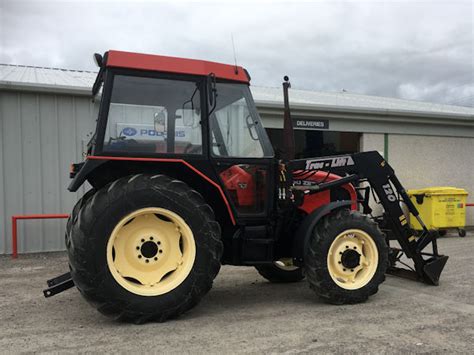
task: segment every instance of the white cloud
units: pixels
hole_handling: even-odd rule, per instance
[[[93,52],[117,49],[205,59],[233,63],[231,33],[234,37],[238,62],[250,71],[255,85],[279,86],[283,75],[289,74],[294,88],[334,91],[344,89],[354,92],[444,102],[465,96],[474,87],[473,48],[473,5],[471,1],[426,2],[396,1],[349,2],[345,1],[285,1],[172,2],[78,1],[74,2],[54,1],[26,1],[0,0],[0,62],[79,69],[94,69],[91,57]]]

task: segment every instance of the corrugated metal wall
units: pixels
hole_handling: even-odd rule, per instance
[[[0,91],[0,229],[2,233],[0,240],[0,254],[11,253],[11,216],[15,214],[69,213],[78,197],[84,194],[84,189],[73,194],[66,189],[69,183],[69,166],[71,162],[81,161],[84,148],[95,126],[98,108],[98,104],[93,102],[87,97],[19,92]],[[29,252],[64,249],[64,238],[65,220],[24,220],[18,222],[19,252]]]
[[[95,126],[98,109],[98,103],[93,103],[88,96],[32,93],[0,90],[0,232],[0,254],[11,253],[11,216],[15,214],[59,213],[70,213],[75,201],[85,192],[83,188],[75,194],[68,191],[69,177],[69,163],[82,161],[82,154]],[[64,238],[65,220],[24,220],[18,222],[19,252],[64,250]],[[265,109],[259,108],[264,117],[264,125],[271,127],[270,121],[282,115],[265,113]],[[472,138],[458,148],[470,150]],[[467,130],[463,125],[466,136],[473,136],[469,125]],[[461,140],[446,137],[446,141],[450,144]],[[437,127],[438,136],[442,127]],[[367,131],[362,129],[354,129],[354,131]],[[407,187],[412,185],[406,180]],[[371,126],[364,123],[366,129]],[[465,169],[471,169],[468,164]]]

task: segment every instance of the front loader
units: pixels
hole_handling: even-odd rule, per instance
[[[285,114],[283,155],[276,157],[249,91],[250,77],[242,67],[197,60],[115,51],[108,51],[102,56],[96,53],[95,58],[100,69],[92,91],[101,101],[95,134],[89,142],[85,161],[71,165],[70,191],[76,191],[87,181],[92,187],[76,204],[67,223],[65,241],[69,258],[70,272],[50,280],[44,293],[47,298],[75,285],[88,301],[102,313],[116,319],[140,323],[152,320],[161,321],[178,316],[195,306],[209,290],[222,264],[253,266],[265,278],[272,282],[296,282],[305,278],[318,296],[327,302],[341,304],[362,302],[377,292],[387,272],[436,285],[448,257],[438,254],[435,233],[425,229],[418,238],[409,227],[402,204],[424,225],[392,168],[376,151],[341,156],[294,159],[294,140],[288,92],[290,86],[288,78],[283,82]],[[384,210],[383,216],[373,216],[369,201],[372,195]]]

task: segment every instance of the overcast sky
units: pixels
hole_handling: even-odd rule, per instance
[[[253,85],[268,86],[280,86],[283,75],[289,75],[294,88],[311,90],[336,91],[346,90],[350,92],[454,104],[474,105],[473,23],[474,9],[472,1],[313,1],[272,1],[169,2],[71,1],[32,1],[0,0],[0,63],[20,64],[91,70],[96,70],[92,61],[92,53],[115,49],[194,58],[233,63],[232,34],[235,42],[237,62],[249,70]]]

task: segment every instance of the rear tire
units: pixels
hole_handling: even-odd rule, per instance
[[[209,290],[219,270],[223,247],[220,237],[220,225],[215,221],[213,211],[204,201],[201,195],[182,182],[163,175],[136,175],[117,179],[81,201],[79,208],[75,208],[67,229],[68,253],[72,279],[82,295],[100,312],[114,319],[139,323],[152,320],[161,321],[178,316],[196,305]]]
[[[76,223],[78,215],[79,212],[83,205],[94,195],[96,191],[94,189],[90,189],[92,190],[87,191],[77,202],[74,206],[72,211],[67,221],[66,228],[65,238],[65,242],[66,248],[69,248],[71,242],[70,237],[70,233],[67,232],[70,230],[73,223]]]
[[[331,214],[320,221],[314,231],[305,255],[306,277],[311,287],[319,297],[332,304],[349,304],[362,302],[367,300],[369,296],[377,293],[379,285],[385,280],[385,274],[388,264],[388,248],[383,234],[375,222],[359,212],[343,209]]]
[[[289,266],[280,266],[275,262],[271,264],[265,264],[254,266],[260,275],[269,281],[273,283],[287,283],[298,282],[304,279],[305,275],[303,269],[299,267]]]

